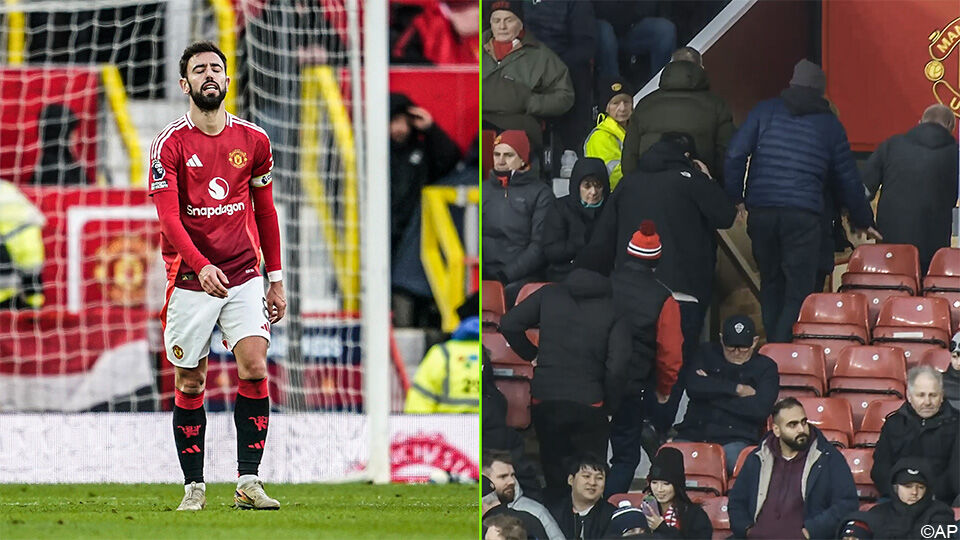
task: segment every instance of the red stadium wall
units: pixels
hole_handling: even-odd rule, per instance
[[[960,40],[960,4],[955,0],[892,0],[880,2],[823,2],[822,56],[828,84],[827,94],[837,106],[854,151],[872,151],[878,143],[895,134],[905,132],[918,122],[923,110],[938,101],[950,107],[960,117],[960,52],[956,49]],[[935,31],[943,33],[934,38]]]
[[[94,181],[97,156],[96,140],[99,87],[99,76],[98,71],[84,68],[0,68],[0,178],[19,184],[29,183],[40,156],[38,117],[44,106],[52,104],[67,105],[76,116],[79,122],[71,143],[75,156],[84,167],[89,181]]]

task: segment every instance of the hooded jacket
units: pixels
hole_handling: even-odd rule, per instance
[[[500,331],[517,354],[528,360],[537,359],[531,392],[533,399],[541,401],[555,400],[570,401],[588,405],[602,404],[610,411],[615,411],[623,392],[623,382],[630,351],[630,340],[628,326],[614,314],[609,280],[604,276],[582,269],[576,269],[562,282],[544,286],[510,310],[501,318]],[[525,330],[539,326],[540,331],[539,350],[526,338]]]
[[[952,212],[958,197],[958,143],[950,132],[937,123],[921,123],[904,134],[896,135],[883,142],[868,159],[863,182],[873,197],[882,186],[877,209],[877,225],[887,243],[905,243],[917,246],[922,267],[925,271],[936,250],[950,245]]]
[[[658,142],[645,153],[635,172],[628,174],[611,196],[596,226],[591,240],[575,264],[597,269],[602,273],[609,273],[615,262],[618,266],[628,259],[625,247],[641,222],[646,219],[654,220],[663,246],[663,252],[656,272],[657,278],[674,291],[693,295],[702,302],[710,302],[716,259],[715,231],[733,226],[737,210],[719,185],[694,167],[678,146],[670,142]]]
[[[956,370],[951,364],[943,374],[944,398],[956,409],[960,409],[960,371]]]
[[[495,268],[500,268],[511,282],[524,278],[535,277],[543,268],[542,236],[544,223],[548,209],[554,202],[554,196],[548,187],[530,170],[513,172],[506,186],[502,186],[493,170],[482,188],[482,240],[483,274],[493,276]]]
[[[824,187],[836,182],[831,188],[838,195],[840,204],[849,210],[851,220],[858,229],[874,225],[872,212],[865,197],[864,190],[843,126],[829,108],[829,104],[814,88],[790,87],[783,92],[780,97],[761,102],[749,113],[746,121],[735,134],[728,147],[725,165],[725,191],[735,203],[745,202],[747,209],[774,207],[800,209],[821,216],[824,212]],[[751,159],[744,197],[744,177],[748,155]]]
[[[936,415],[927,419],[920,418],[908,401],[886,419],[874,451],[874,461],[870,476],[882,496],[890,496],[890,487],[894,464],[903,457],[922,457],[928,461],[931,469],[940,472],[932,480],[932,490],[937,499],[950,504],[958,494],[960,455],[960,413],[945,401]]]
[[[543,527],[549,540],[565,540],[564,536],[549,511],[540,503],[535,500],[523,495],[523,490],[518,482],[515,488],[515,493],[513,501],[506,503],[507,507],[514,510],[529,513],[539,520]]]
[[[858,508],[859,502],[856,488],[850,469],[841,453],[822,434],[815,426],[809,426],[811,445],[807,452],[802,479],[802,491],[804,507],[803,523],[812,540],[833,538],[843,518]],[[775,457],[771,448],[771,444],[779,444],[779,440],[770,431],[762,440],[759,446],[746,459],[737,480],[729,494],[728,510],[731,528],[736,538],[746,538],[746,530],[754,525],[767,497]]]
[[[585,140],[583,152],[584,157],[600,158],[604,162],[610,178],[611,189],[616,188],[623,175],[621,163],[624,137],[626,132],[624,127],[611,117],[602,113],[598,118],[597,126],[588,134]]]
[[[683,132],[693,136],[699,159],[704,162],[715,178],[722,178],[723,158],[734,129],[732,114],[723,99],[710,91],[707,75],[702,67],[692,62],[676,61],[665,66],[660,77],[659,89],[646,96],[637,103],[627,128],[623,144],[622,171],[626,175],[636,170],[640,156],[667,132]]]
[[[889,501],[878,504],[869,510],[868,515],[876,539],[923,538],[932,537],[921,533],[921,527],[927,525],[935,527],[942,526],[945,530],[947,526],[956,523],[952,509],[944,502],[934,500],[932,492],[929,487],[923,497],[912,505],[905,504],[894,493]],[[891,470],[891,478],[901,471],[908,469],[919,472],[928,483],[935,476],[929,462],[921,458],[905,458],[897,461]],[[895,489],[892,483],[885,487],[892,493]]]
[[[567,67],[556,54],[533,37],[529,31],[525,31],[518,40],[518,47],[498,62],[494,55],[492,44],[492,31],[488,30],[482,34],[483,51],[481,59],[482,90],[483,94],[482,107],[483,120],[503,129],[522,129],[526,131],[533,148],[541,147],[542,138],[538,119],[558,117],[567,112],[574,104],[574,90]]]
[[[596,222],[604,205],[610,196],[610,185],[607,178],[607,170],[602,161],[595,158],[582,158],[577,161],[571,174],[569,194],[556,200],[547,212],[543,233],[543,252],[548,264],[546,277],[548,281],[556,282],[564,279],[572,269],[573,261],[590,239]],[[588,174],[599,180],[603,188],[603,198],[599,206],[594,208],[586,208],[580,198],[579,188],[582,181]]]

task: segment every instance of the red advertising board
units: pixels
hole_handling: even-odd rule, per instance
[[[823,63],[827,76],[827,95],[837,105],[853,149],[857,151],[871,151],[886,138],[906,131],[916,124],[925,108],[938,102],[948,106],[960,118],[960,3],[955,0],[891,0],[887,1],[839,1],[823,2]]]

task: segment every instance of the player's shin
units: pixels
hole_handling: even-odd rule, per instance
[[[269,419],[269,400],[267,378],[256,380],[240,380],[234,414],[237,435],[238,457],[238,472],[239,476],[248,475],[257,475],[265,444]]]
[[[174,436],[179,459],[184,476],[185,485],[192,482],[203,483],[203,461],[206,418],[203,406],[204,394],[184,394],[178,388],[175,392],[175,404],[173,418]]]

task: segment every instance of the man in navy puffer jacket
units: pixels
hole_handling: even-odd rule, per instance
[[[760,299],[763,321],[769,342],[790,342],[792,335],[792,324],[797,318],[803,300],[814,288],[821,237],[821,215],[824,211],[824,191],[826,186],[848,210],[854,227],[870,236],[880,239],[848,141],[845,130],[823,96],[826,84],[824,72],[816,64],[803,59],[796,64],[789,88],[783,91],[780,97],[761,102],[751,112],[728,146],[725,165],[726,191],[738,207],[741,217],[748,209],[747,230],[761,277]],[[750,164],[744,197],[744,178],[749,155]]]

